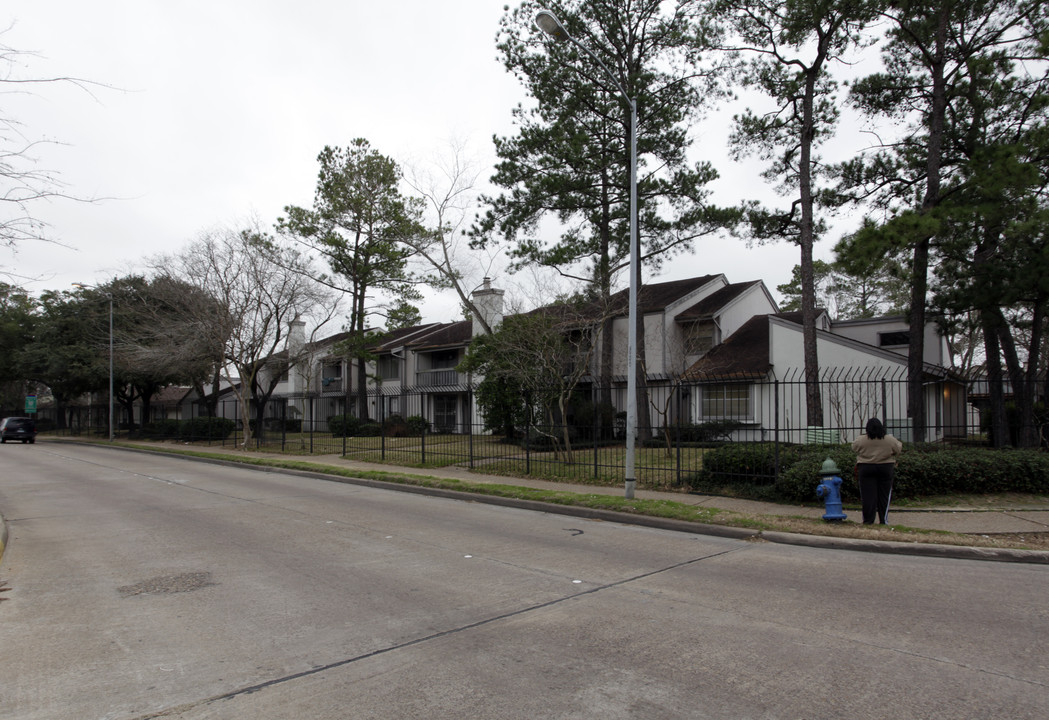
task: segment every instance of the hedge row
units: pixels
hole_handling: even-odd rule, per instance
[[[430,423],[420,416],[411,416],[406,419],[399,415],[392,415],[382,423],[369,420],[363,420],[355,416],[343,414],[327,417],[328,430],[336,437],[376,437],[384,434],[388,437],[405,437],[420,436],[430,430]]]
[[[973,448],[926,444],[907,446],[899,460],[894,481],[894,496],[911,498],[955,494],[985,494],[1005,492],[1034,493],[1049,493],[1049,455],[1034,450]],[[858,487],[854,474],[856,456],[848,446],[779,446],[781,475],[775,480],[775,446],[771,444],[741,444],[724,446],[708,451],[704,457],[704,468],[692,484],[697,487],[719,483],[762,486],[772,484],[771,493],[778,498],[793,501],[812,501],[821,479],[820,471],[825,460],[829,458],[835,462],[843,480],[842,497],[845,502],[859,502]]]
[[[155,421],[147,424],[142,428],[142,433],[149,437],[163,439],[199,440],[225,440],[232,434],[236,426],[234,421],[226,418],[208,417],[203,416],[184,420],[176,420],[172,419]]]

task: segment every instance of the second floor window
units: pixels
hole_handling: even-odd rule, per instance
[[[453,369],[459,364],[459,356],[458,351],[454,350],[436,351],[430,355],[431,361],[431,369]]]
[[[384,380],[395,380],[400,379],[400,371],[402,360],[392,355],[381,355],[378,360],[378,372],[380,377]]]
[[[685,329],[685,354],[690,356],[697,355],[702,355],[714,347],[716,336],[716,329],[713,321],[695,323]]]

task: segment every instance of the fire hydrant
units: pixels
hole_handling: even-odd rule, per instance
[[[817,498],[825,498],[825,506],[826,512],[821,518],[826,521],[835,522],[844,520],[848,517],[843,513],[840,489],[843,481],[840,475],[840,471],[833,460],[828,458],[823,464],[820,474],[823,479],[821,483],[816,489]]]

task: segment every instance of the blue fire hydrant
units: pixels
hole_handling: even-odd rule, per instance
[[[834,522],[845,520],[847,516],[843,513],[840,489],[843,481],[840,475],[840,471],[833,460],[828,458],[823,464],[820,474],[823,479],[821,483],[816,489],[817,498],[825,498],[825,505],[826,513],[822,516],[822,520]]]

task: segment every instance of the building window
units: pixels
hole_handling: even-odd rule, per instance
[[[320,382],[322,392],[342,392],[342,365],[341,362],[337,364],[323,364],[321,368],[321,375]]]
[[[909,345],[909,331],[898,331],[896,332],[891,332],[879,333],[879,346],[884,347],[905,346]]]
[[[712,349],[715,343],[716,333],[715,324],[711,321],[706,322],[698,322],[691,325],[685,330],[685,354],[691,356],[698,355],[702,355]]]
[[[378,364],[379,377],[383,380],[396,380],[400,379],[400,374],[401,360],[391,355],[384,355],[379,357]]]
[[[431,369],[451,369],[456,367],[459,363],[459,354],[457,350],[447,350],[430,353]]]
[[[752,418],[751,396],[751,386],[746,384],[727,384],[723,385],[706,385],[702,387],[702,413],[703,419],[729,418],[739,420],[744,420]]]

